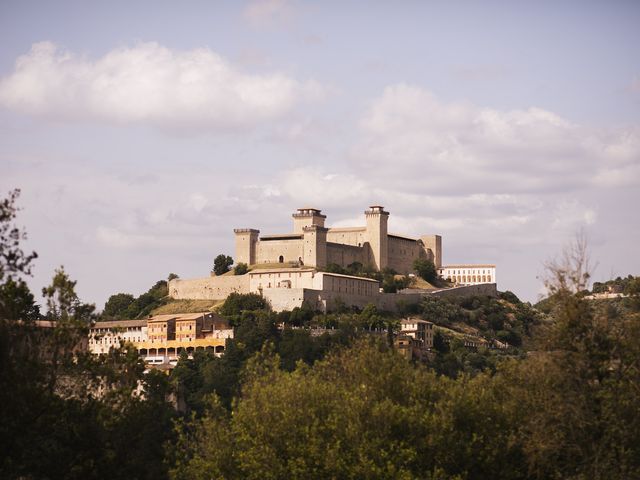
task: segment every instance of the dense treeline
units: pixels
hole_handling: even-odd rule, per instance
[[[167,281],[161,280],[153,285],[149,290],[136,298],[132,295],[127,293],[120,293],[110,296],[104,307],[102,314],[98,319],[103,320],[137,319],[147,317],[155,309],[167,303],[168,290]],[[173,274],[170,274],[169,279],[177,277]]]
[[[604,305],[583,300],[571,292],[560,290],[556,296],[552,323],[542,325],[537,333],[538,349],[524,358],[510,358],[498,363],[495,373],[488,371],[474,375],[460,374],[454,379],[436,374],[432,369],[406,362],[383,342],[363,339],[348,348],[337,349],[311,366],[301,363],[292,371],[287,370],[270,342],[245,365],[242,387],[230,413],[215,396],[206,397],[204,416],[187,418],[180,423],[178,443],[169,445],[172,478],[397,478],[539,479],[556,478],[591,479],[627,479],[640,477],[640,342],[640,317],[635,304],[621,301]]]
[[[18,210],[15,204],[19,191],[14,191],[7,200],[0,202],[0,478],[13,479],[72,479],[167,478],[167,466],[163,461],[163,446],[173,435],[172,422],[175,412],[168,400],[171,390],[167,377],[159,372],[144,373],[145,368],[134,349],[124,345],[111,350],[108,355],[96,357],[82,350],[82,342],[86,340],[89,324],[96,318],[94,305],[82,303],[75,292],[75,284],[62,268],[56,271],[52,283],[42,291],[45,309],[42,314],[23,278],[28,273],[35,254],[22,252],[19,244],[26,236],[12,224]]]
[[[604,282],[594,282],[592,288],[591,293],[604,293],[611,290],[615,293],[622,293],[630,295],[637,294],[640,290],[640,277],[636,277],[629,275],[623,278],[619,276],[615,279]]]
[[[416,307],[403,306],[403,313],[421,316],[437,324],[436,355],[426,364],[408,362],[394,351],[391,333],[398,329],[398,317],[369,306],[358,312],[340,305],[333,313],[320,315],[305,306],[290,312],[273,312],[258,295],[233,295],[220,310],[236,328],[222,358],[203,353],[181,358],[171,375],[155,370],[147,373],[135,350],[124,344],[101,356],[90,356],[79,347],[96,315],[94,306],[81,302],[75,293],[75,284],[62,268],[56,271],[51,285],[43,290],[43,307],[39,306],[23,279],[36,255],[19,249],[24,234],[14,227],[16,193],[0,204],[0,478],[147,478],[151,479],[270,478],[582,479],[640,479],[640,292],[629,287],[627,297],[604,301],[585,300],[586,280],[582,249],[562,265],[550,264],[549,295],[543,315],[507,291],[498,299],[476,297],[454,300],[426,300]],[[165,301],[161,281],[148,292],[153,301],[126,297],[114,302],[110,317],[141,315],[155,301]],[[468,335],[509,343],[508,348],[468,347],[460,339]],[[42,318],[55,323],[37,324]]]

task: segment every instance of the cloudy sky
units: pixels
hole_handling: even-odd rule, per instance
[[[63,265],[77,282],[81,299],[102,305],[111,293],[126,292],[138,295],[172,271],[184,278],[207,275],[217,253],[233,254],[233,227],[254,227],[265,233],[289,232],[294,208],[310,205],[323,210],[330,225],[364,224],[363,211],[370,204],[382,204],[391,212],[390,231],[409,235],[442,234],[445,263],[497,263],[499,286],[534,302],[541,292],[542,266],[581,230],[588,235],[597,280],[640,272],[640,214],[636,211],[640,198],[640,1],[500,2],[496,1],[314,2],[279,0],[240,2],[115,1],[103,2],[2,0],[0,8],[0,193],[22,188],[20,223],[29,232],[28,246],[40,254],[31,283],[35,291],[47,284],[57,266]]]

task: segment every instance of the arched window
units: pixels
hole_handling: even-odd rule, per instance
[[[284,263],[284,258],[281,254],[279,257],[279,263]]]

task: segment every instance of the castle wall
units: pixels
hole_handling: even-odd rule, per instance
[[[314,283],[314,288],[322,291],[359,295],[363,295],[371,297],[378,295],[380,287],[379,283],[375,280],[329,273],[325,272],[321,272],[316,275]]]
[[[353,228],[330,228],[327,234],[327,242],[332,242],[332,243],[348,245],[359,247],[363,246],[368,240],[365,227],[355,227]]]
[[[327,242],[327,264],[333,263],[345,267],[354,262],[359,262],[364,265],[371,264],[371,256],[368,247],[368,243],[361,247]]]
[[[437,269],[442,267],[442,237],[439,235],[425,235],[420,237],[420,239],[423,243],[425,249],[431,251],[433,258],[430,258],[433,262]]]
[[[303,238],[292,238],[294,239],[270,240],[261,240],[256,245],[256,263],[278,263],[281,255],[284,259],[284,263],[294,262],[298,262],[300,258],[304,259],[303,250]]]
[[[361,309],[372,303],[380,310],[395,312],[398,308],[398,302],[403,302],[404,304],[417,303],[422,299],[423,294],[391,294],[377,293],[373,296],[354,293],[343,292],[324,290],[304,290],[304,300],[313,308],[323,312],[332,311],[341,305],[354,306]]]
[[[285,310],[292,310],[297,307],[301,307],[305,299],[310,299],[309,304],[313,306],[315,305],[311,301],[313,300],[313,296],[307,292],[313,292],[313,290],[298,288],[285,289],[272,288],[263,291],[263,297],[267,299],[273,310],[277,312]]]
[[[240,275],[238,276],[228,276],[210,277],[186,280],[180,279],[175,279],[170,281],[168,287],[170,297],[176,299],[193,299],[222,300],[232,293],[249,293],[249,275]]]
[[[388,236],[388,266],[396,271],[400,274],[408,274],[414,271],[413,266],[414,260],[418,258],[427,258],[427,255],[422,245],[415,240],[411,239],[393,236]]]

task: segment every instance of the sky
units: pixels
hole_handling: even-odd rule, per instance
[[[376,203],[390,212],[389,231],[406,235],[440,234],[443,238],[443,263],[496,263],[499,290],[511,290],[526,301],[537,301],[543,293],[544,266],[580,233],[587,237],[596,281],[640,273],[640,216],[636,211],[640,198],[640,1],[523,2],[487,1],[314,2],[275,0],[239,2],[172,1],[44,2],[3,0],[0,4],[0,197],[20,187],[18,224],[29,234],[25,247],[39,254],[29,285],[38,293],[61,264],[75,281],[81,299],[102,308],[109,295],[122,292],[138,295],[172,272],[186,278],[208,276],[217,253],[234,254],[233,228],[259,228],[263,234],[290,232],[294,209],[308,205],[323,210],[329,226],[364,225],[364,209]]]

